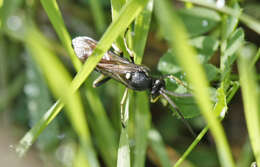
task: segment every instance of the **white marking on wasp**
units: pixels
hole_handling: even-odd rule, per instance
[[[88,37],[84,36],[79,36],[81,37],[77,37],[72,40],[72,44],[74,48],[74,50],[76,54],[79,59],[83,59],[86,55],[91,55],[92,51],[93,53],[93,49],[87,42],[88,40],[93,41],[95,44],[96,42],[96,41]]]
[[[85,36],[80,36],[78,37],[77,37],[72,40],[72,44],[75,52],[78,58],[82,60],[86,59],[87,57],[91,55],[95,47],[96,47],[97,41],[89,37]],[[108,53],[105,53],[103,58],[109,61],[110,59],[110,57]]]
[[[128,81],[131,77],[131,73],[127,72],[125,76]]]

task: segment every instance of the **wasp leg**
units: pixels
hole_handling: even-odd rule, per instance
[[[157,101],[159,101],[157,100],[161,97],[161,93],[160,95],[154,98],[153,99],[152,95],[150,99],[151,103],[155,103]]]
[[[126,48],[126,50],[130,56],[131,62],[134,63],[134,52],[128,48],[127,42],[125,37],[124,39],[124,44]]]
[[[95,88],[100,86],[112,78],[108,77],[107,77],[101,74],[98,78],[94,81],[92,86]]]
[[[125,129],[128,118],[128,110],[125,110],[124,112],[124,105],[126,101],[128,92],[128,88],[126,88],[123,95],[122,99],[120,103],[120,108],[121,122],[123,129],[124,127]],[[127,106],[126,108],[128,108]]]
[[[122,51],[118,48],[116,44],[115,45],[113,42],[112,47],[115,53],[121,57],[123,57],[123,51]]]
[[[165,93],[172,96],[177,97],[185,97],[183,98],[188,97],[193,97],[193,95],[188,93],[177,93],[166,90],[164,90]]]
[[[189,123],[186,121],[183,115],[175,103],[165,94],[165,90],[161,90],[160,93],[168,102],[173,108],[181,118],[181,119],[188,129],[193,136],[195,139],[196,137],[196,135]]]

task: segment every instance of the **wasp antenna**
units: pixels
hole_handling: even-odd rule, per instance
[[[167,96],[165,91],[167,90],[162,89],[161,91],[160,89],[160,94],[164,97],[175,110],[181,118],[183,122],[195,139],[196,137],[196,135],[192,128],[188,122],[189,121],[186,121],[183,115],[180,111],[178,107],[176,105],[169,97],[170,96]]]
[[[176,93],[171,91],[165,90],[164,89],[164,93],[165,93],[172,96],[177,97],[191,97],[194,95],[187,93],[182,93],[184,94],[180,93]]]

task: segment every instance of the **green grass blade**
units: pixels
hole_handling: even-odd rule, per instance
[[[139,92],[135,98],[136,103],[135,116],[135,142],[136,142],[134,150],[135,154],[134,155],[134,167],[141,167],[145,165],[146,152],[147,148],[148,133],[150,129],[151,123],[151,117],[149,107],[149,97],[148,97],[146,92]]]
[[[208,131],[209,127],[207,126],[204,128],[203,129],[192,143],[185,151],[175,164],[174,163],[173,167],[180,167],[180,166],[191,152],[198,144]]]
[[[239,12],[233,9],[226,7],[218,8],[215,4],[211,3],[208,3],[204,1],[192,0],[179,0],[185,2],[190,2],[194,4],[199,5],[204,7],[213,9],[226,14],[231,15],[235,17],[239,18],[239,20],[245,24],[250,28],[256,32],[256,33],[260,34],[260,22],[254,18],[246,14],[241,14],[240,16],[240,10]]]
[[[128,167],[132,166],[130,164],[130,151],[128,137],[127,130],[124,128],[122,128],[120,138],[118,153],[117,163],[117,167]]]
[[[135,140],[136,144],[134,150],[135,154],[134,155],[134,162],[133,166],[135,167],[139,167],[144,166],[145,162],[147,145],[148,135],[148,134],[150,127],[151,121],[151,117],[149,109],[149,97],[148,97],[146,92],[141,92],[136,94],[135,101],[136,102],[135,109]],[[147,4],[146,8],[142,11],[140,15],[136,18],[134,28],[133,46],[133,50],[136,56],[134,57],[135,59],[135,63],[137,64],[141,64],[145,47],[146,42],[149,29],[150,25],[151,17],[153,9],[153,0],[150,0]]]
[[[126,0],[111,0],[111,8],[112,16],[112,20],[116,19],[118,16],[120,11],[126,2]],[[115,42],[116,46],[123,52],[124,57],[130,58],[129,57],[130,55],[128,53],[126,49],[126,47],[124,43],[125,34],[124,32],[120,34]]]
[[[23,137],[19,142],[19,143],[16,147],[16,151],[20,157],[24,156],[25,154],[41,133],[49,124],[57,115],[64,106],[64,103],[63,105],[59,99],[55,104],[50,107],[50,108],[43,116]]]
[[[148,32],[150,27],[151,17],[153,9],[153,5],[154,1],[152,0],[150,0],[146,7],[136,19],[135,22],[134,34],[133,39],[133,49],[135,53],[135,60],[134,60],[136,64],[141,64],[142,59],[144,52],[145,46],[147,39]]]
[[[90,5],[94,19],[96,28],[97,28],[97,31],[100,35],[103,31],[104,33],[105,27],[106,29],[106,24],[104,15],[101,4],[100,5],[100,0],[90,0]]]
[[[85,93],[91,109],[91,111],[87,111],[88,118],[90,126],[93,132],[93,135],[96,140],[97,147],[99,150],[103,159],[107,166],[112,167],[116,166],[116,162],[117,148],[118,146],[115,131],[112,127],[111,123],[110,123],[100,99],[89,81],[88,80],[87,85],[86,84],[87,89]]]
[[[79,148],[77,153],[74,159],[73,166],[74,167],[91,167],[91,166],[87,161],[85,157],[85,154],[84,149],[80,148]]]
[[[1,5],[2,5],[0,9],[0,17],[1,19],[0,28],[7,29],[8,29],[7,22],[8,17],[22,5],[23,1],[22,0],[10,1],[6,1],[8,0],[4,1],[3,1]]]
[[[171,4],[161,1],[157,0],[155,4],[155,10],[157,18],[162,28],[164,35],[168,37],[171,46],[174,50],[181,66],[187,74],[187,78],[191,84],[194,90],[193,94],[201,110],[202,115],[203,115],[207,122],[215,140],[221,165],[230,167],[234,166],[234,162],[223,128],[215,115],[210,112],[212,108],[208,91],[208,84],[203,70],[199,63],[194,50],[188,45],[187,36],[185,29],[183,25],[171,8]]]
[[[63,20],[62,15],[60,11],[57,3],[56,0],[41,0],[41,4],[42,4],[57,34],[66,50],[68,53],[73,63],[74,67],[78,70],[80,69],[81,65],[81,64],[78,58],[76,57],[74,52],[71,46],[71,39],[69,34],[66,28]]]
[[[151,147],[153,151],[154,151],[158,158],[162,167],[169,167],[171,166],[171,162],[166,151],[165,146],[163,142],[163,140],[160,134],[157,130],[153,129],[152,128],[149,132],[148,136],[149,144]]]
[[[101,154],[106,162],[107,163],[111,165],[109,166],[114,166],[115,162],[115,156],[113,159],[113,155],[116,155],[115,150],[115,137],[113,134],[111,127],[106,116],[101,102],[100,101],[97,97],[96,93],[91,89],[93,88],[87,88],[86,96],[88,101],[90,102],[90,106],[92,106],[92,110],[94,114],[94,116],[97,121],[95,122],[91,121],[90,123],[91,127],[96,127],[94,128],[99,130],[93,132],[101,132],[101,128],[104,127],[103,130],[107,133],[98,133],[103,135],[96,135],[98,141],[102,140],[102,142],[98,142],[99,144],[98,145],[100,149],[102,154]],[[64,22],[57,6],[56,2],[52,0],[53,1],[42,1],[42,3],[55,29],[60,38],[71,57],[72,61],[75,57],[74,53],[71,47],[71,41],[68,33],[64,24]],[[91,7],[95,18],[96,24],[97,29],[100,33],[104,31],[105,26],[104,17],[102,12],[100,8],[100,3],[97,1],[92,1],[94,0],[90,1]],[[100,143],[104,146],[109,146],[110,154],[105,153],[106,147],[101,148]],[[78,71],[80,66],[77,65],[77,62],[74,62],[74,66]],[[103,110],[98,110],[97,107],[102,108]],[[96,111],[99,111],[99,114],[97,115]],[[96,123],[100,124],[98,125],[100,126],[96,126]],[[102,138],[101,136],[105,136],[103,134],[106,136]],[[105,140],[104,139],[110,139],[108,140],[103,141]],[[76,58],[77,60],[78,62],[78,58]],[[90,98],[94,98],[93,102],[93,99]],[[99,119],[96,118],[99,117]]]
[[[111,0],[111,6],[112,18],[113,20],[117,18],[119,14],[121,9],[126,2],[126,0]]]
[[[237,167],[243,167],[250,166],[250,165],[253,161],[254,160],[254,156],[252,150],[249,138],[247,137],[245,142],[240,153],[237,163]]]
[[[98,62],[109,48],[122,31],[123,32],[131,22],[141,11],[145,6],[147,1],[135,0],[131,0],[126,4],[120,13],[120,16],[111,24],[106,32],[103,36],[92,55],[86,62],[81,70],[76,76],[73,80],[70,88],[74,92],[79,88],[93,70]],[[31,130],[25,135],[21,141],[21,148],[27,148],[23,150],[26,150],[31,146],[38,136],[55,117],[60,111],[63,108],[64,104],[59,101],[57,101]],[[33,136],[31,134],[37,134]]]
[[[246,47],[244,47],[239,53],[238,66],[240,77],[240,82],[242,90],[242,95],[244,107],[245,116],[248,130],[250,142],[252,146],[253,152],[254,153],[257,164],[260,164],[260,121],[259,94],[259,86],[257,85],[255,69],[253,68],[248,68],[252,60],[252,56],[249,56],[248,51]]]
[[[119,144],[117,162],[117,167],[129,167],[131,166],[130,149],[128,135],[128,131],[129,113],[130,96],[129,92],[126,96],[125,105],[124,103],[123,107],[124,105],[123,110],[121,114],[121,123],[124,123],[124,127],[121,128],[121,131]],[[125,88],[125,93],[126,93],[128,92],[127,88],[126,90]]]
[[[48,108],[52,103],[50,92],[42,74],[39,69],[39,68],[32,58],[28,52],[28,56],[26,58],[26,83],[24,88],[26,97],[26,101],[28,108],[30,122],[31,122],[32,126],[36,124],[44,114]],[[37,142],[37,148],[41,151],[46,151],[50,149],[59,143],[59,139],[56,137],[59,135],[60,131],[59,132],[60,126],[59,128],[58,120],[54,120],[47,128],[46,130],[41,133]]]
[[[26,43],[34,59],[43,72],[48,81],[50,87],[52,91],[57,98],[61,96],[61,100],[66,106],[66,112],[71,123],[79,137],[81,143],[87,156],[88,161],[91,166],[99,166],[95,153],[91,145],[91,141],[89,132],[88,128],[84,114],[83,107],[81,103],[80,97],[78,91],[77,93],[73,92],[70,86],[71,79],[68,73],[58,59],[50,52],[48,48],[44,47],[43,41],[47,40],[42,36],[34,29],[30,28],[26,34]],[[34,135],[30,130],[27,134],[36,136],[40,133],[36,132]],[[22,148],[18,146],[17,151]]]
[[[259,48],[256,54],[256,56],[254,56],[254,57],[251,64],[250,63],[251,68],[254,66],[259,59],[260,57],[260,48]]]
[[[87,154],[87,158],[91,166],[99,166],[95,153],[91,145],[91,140],[89,132],[84,113],[83,107],[81,103],[80,97],[78,92],[74,93],[70,88],[71,79],[68,73],[56,57],[50,52],[45,48],[40,45],[40,40],[44,41],[45,39],[38,34],[32,30],[29,37],[27,39],[27,44],[29,48],[33,55],[34,60],[35,60],[42,70],[46,77],[49,82],[50,87],[55,95],[57,97],[61,97],[61,99],[65,104],[67,114],[71,123],[79,137],[82,145],[85,150]]]
[[[23,89],[25,81],[25,76],[22,74],[20,74],[16,76],[16,78],[12,82],[7,85],[7,87],[3,87],[2,92],[0,96],[0,112],[4,110],[16,96],[20,94]],[[5,79],[4,76],[5,75],[0,75],[1,77],[0,79]]]

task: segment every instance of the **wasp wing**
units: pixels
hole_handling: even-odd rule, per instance
[[[136,87],[132,87],[129,83],[129,79],[127,75],[128,74],[132,74],[136,72],[141,72],[145,73],[146,76],[149,76],[149,68],[146,67],[141,65],[137,65],[131,62],[125,58],[118,55],[111,51],[109,51],[105,53],[105,54],[97,65],[96,68],[97,71],[118,81],[122,83],[126,86],[131,88],[133,89]],[[92,38],[86,37],[77,37],[72,40],[72,44],[75,52],[78,58],[83,62],[85,62],[90,55],[91,55],[97,44],[97,41],[93,40]]]

